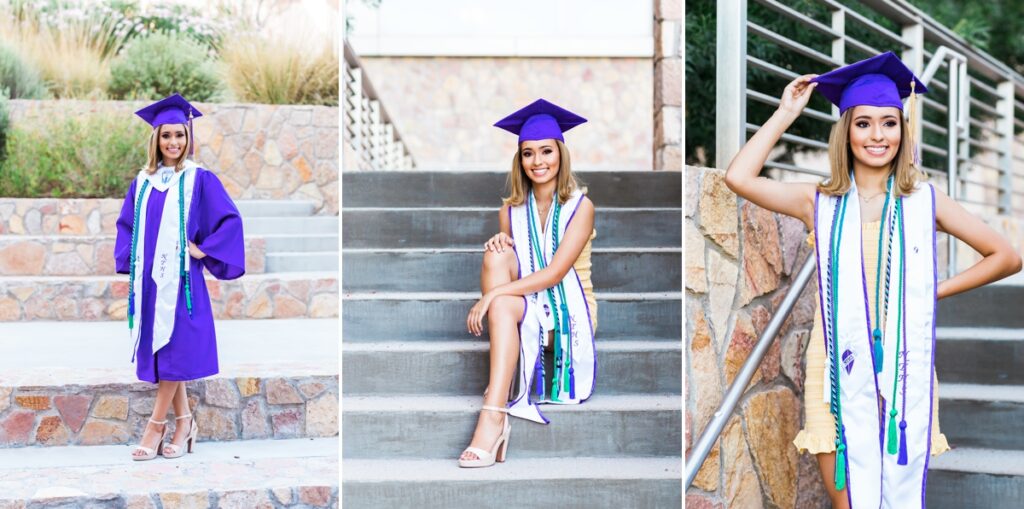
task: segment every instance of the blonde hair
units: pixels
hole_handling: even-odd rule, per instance
[[[506,186],[510,195],[502,200],[504,204],[514,206],[522,205],[526,201],[527,193],[532,187],[532,182],[526,175],[521,163],[522,153],[521,146],[514,156],[511,170],[508,177]],[[580,188],[581,184],[572,173],[569,151],[563,142],[556,139],[559,155],[559,171],[557,177],[557,195],[560,203],[565,203],[576,189]]]
[[[849,191],[851,184],[850,172],[853,167],[853,156],[849,140],[850,128],[853,122],[853,108],[848,108],[832,128],[829,141],[830,178],[818,185],[818,190],[824,194],[836,196],[844,194]],[[918,182],[925,180],[926,176],[914,163],[914,158],[910,130],[901,113],[900,118],[901,141],[895,156],[891,162],[889,174],[895,172],[894,185],[894,193],[899,196],[905,196],[912,193]]]
[[[152,130],[148,144],[147,153],[147,164],[141,169],[149,174],[154,174],[162,162],[163,158],[160,153],[159,146],[159,134],[163,125],[181,125],[185,128],[186,144],[182,150],[182,154],[177,161],[175,165],[175,171],[180,171],[184,168],[192,142],[191,135],[189,130],[187,124],[164,124]]]

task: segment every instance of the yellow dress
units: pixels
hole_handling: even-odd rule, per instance
[[[820,311],[815,309],[813,326],[808,346],[804,388],[805,425],[795,438],[793,442],[800,452],[809,452],[814,454],[835,452],[835,423],[829,409],[829,403],[823,402],[824,386],[823,374],[825,367],[826,357]],[[874,296],[878,249],[878,238],[881,221],[876,221],[862,224],[862,240],[866,288],[869,296]],[[946,438],[939,430],[937,378],[933,378],[935,386],[932,404],[931,456],[936,456],[950,449]],[[874,297],[868,299],[871,316],[875,316]],[[813,248],[814,242],[813,231],[807,241]]]
[[[593,239],[596,238],[596,228],[592,233],[573,266],[578,276],[583,289],[589,312],[593,330],[596,332],[597,326],[597,305],[593,290],[593,285],[591,279],[591,272],[592,264],[591,260],[592,244]]]

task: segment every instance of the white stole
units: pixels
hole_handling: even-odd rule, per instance
[[[137,228],[134,288],[134,320],[137,325],[132,331],[132,338],[137,346],[141,330],[143,271],[145,256],[145,238],[147,219],[147,204],[153,189],[166,193],[153,260],[152,278],[157,288],[154,308],[152,350],[154,354],[169,343],[174,324],[180,279],[181,219],[179,215],[179,179],[184,179],[183,193],[184,205],[184,227],[187,229],[197,169],[196,163],[186,159],[185,168],[178,173],[171,168],[162,166],[151,175],[144,171],[140,171],[136,181],[136,203],[141,203]],[[149,181],[144,197],[139,201],[138,193],[142,190],[142,183]],[[186,264],[191,262],[186,249]]]
[[[838,309],[836,338],[841,406],[847,449],[847,491],[852,509],[871,508],[923,508],[930,445],[934,332],[936,289],[934,191],[930,184],[919,184],[912,194],[903,198],[903,237],[906,253],[901,252],[898,227],[893,229],[890,293],[885,316],[883,370],[875,377],[867,290],[864,276],[860,210],[856,186],[851,186],[842,231],[838,272]],[[899,441],[899,422],[906,421],[907,465],[897,464],[898,454],[888,454],[886,447],[893,381],[897,373],[895,357],[901,259],[905,257],[904,316],[907,384],[905,394],[901,378],[895,403],[898,410],[896,436]],[[819,277],[819,299],[828,350],[827,284],[833,214],[840,197],[817,194],[816,198],[815,232]],[[832,390],[828,374],[833,359],[827,359],[824,389],[826,401]],[[876,394],[879,390],[885,402],[884,414],[880,414]],[[884,292],[885,254],[884,250],[879,291]],[[889,229],[885,220],[879,228]]]
[[[556,312],[561,303],[559,293],[555,291],[556,306],[554,310],[549,309],[549,299],[546,289],[524,297],[525,309],[520,325],[520,354],[518,374],[518,393],[509,406],[509,414],[543,424],[548,422],[538,408],[537,403],[577,404],[589,398],[592,393],[596,375],[596,361],[593,330],[583,288],[574,268],[570,267],[562,280],[567,307],[570,317],[569,324],[571,347],[571,361],[574,374],[575,398],[571,398],[567,387],[557,402],[548,400],[538,401],[535,397],[536,383],[544,384],[544,380],[534,380],[536,363],[543,360],[542,346],[546,341],[548,331],[553,327],[552,313]],[[524,203],[509,210],[511,230],[520,270],[520,277],[524,278],[541,268],[535,259],[531,269],[531,253],[535,253],[530,242],[528,208]],[[559,238],[563,238],[583,196],[582,192],[577,189],[562,206],[558,225],[553,224],[553,211],[549,212],[543,234],[536,232],[543,245],[542,250],[546,264],[550,264],[554,254],[552,247],[553,233],[557,227]],[[541,221],[534,209],[533,214],[534,224],[541,225]]]

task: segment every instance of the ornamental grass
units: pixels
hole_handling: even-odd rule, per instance
[[[13,21],[10,17],[0,21],[0,37],[19,52],[31,67],[36,69],[52,95],[58,98],[104,98],[110,74],[109,67],[115,52],[123,43],[114,22],[93,16],[84,16],[78,19],[64,20],[60,23],[46,24],[32,20]]]
[[[247,32],[225,39],[219,52],[224,69],[224,80],[237,101],[271,104],[304,104],[337,106],[338,102],[339,80],[338,54],[335,44],[329,40],[324,41],[319,38],[298,39],[298,35],[269,37],[252,32]],[[302,30],[295,30],[295,34],[302,34]]]

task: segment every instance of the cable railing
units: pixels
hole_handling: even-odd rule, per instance
[[[747,0],[719,0],[717,15],[716,167],[724,168],[759,125],[747,116],[748,100],[777,107],[778,91],[759,91],[748,87],[747,71],[750,67],[789,81],[799,74],[748,52],[748,34],[820,64],[820,73],[860,58],[847,58],[847,48],[868,56],[893,49],[932,91],[922,99],[915,139],[920,140],[924,173],[946,180],[948,194],[981,214],[1024,215],[1024,141],[1015,134],[1017,130],[1024,131],[1024,77],[990,56],[972,49],[960,38],[904,0],[866,0],[859,3],[902,28],[898,34],[836,0],[818,0],[830,11],[831,19],[827,24],[776,0],[753,0],[758,4],[814,33],[826,35],[832,42],[828,51],[782,35],[760,24],[748,22]],[[689,488],[739,402],[749,382],[815,270],[814,254],[807,258],[786,295],[726,393],[721,404],[685,459],[685,489]],[[772,160],[764,166],[788,173],[828,177],[828,170]],[[827,150],[827,141],[786,133],[781,141],[804,150]],[[837,107],[828,113],[807,107],[801,116],[821,122],[834,123],[838,118]],[[854,36],[848,28],[854,27],[887,43],[884,51]],[[947,276],[956,273],[956,244],[949,238]]]
[[[343,101],[344,141],[350,149],[356,160],[354,167],[360,170],[408,170],[415,168],[415,162],[389,115],[380,101],[372,84],[366,75],[358,57],[346,40],[344,44],[343,87]]]

